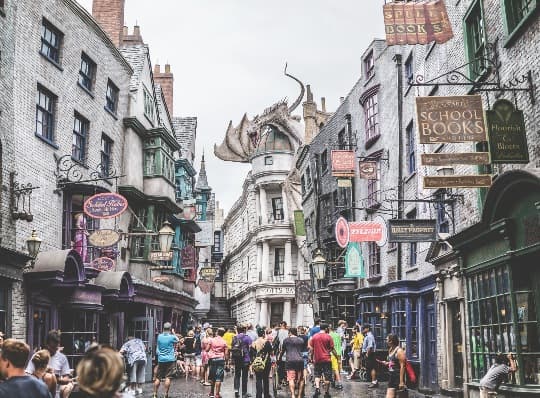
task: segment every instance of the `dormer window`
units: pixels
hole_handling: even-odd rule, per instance
[[[373,51],[371,51],[364,59],[364,71],[365,79],[367,80],[371,78],[374,74],[375,73],[374,64],[374,58]]]

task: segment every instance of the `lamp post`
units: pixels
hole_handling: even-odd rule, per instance
[[[322,251],[320,249],[316,249],[314,257],[312,261],[312,266],[315,277],[318,280],[324,280],[326,276],[326,273],[327,261],[323,255]]]
[[[168,253],[171,248],[173,239],[175,232],[171,225],[168,221],[165,221],[161,229],[159,230],[158,235],[160,247],[162,253]]]
[[[27,249],[29,254],[31,258],[30,268],[34,268],[35,261],[40,250],[41,245],[42,241],[37,235],[37,234],[36,230],[32,230],[31,236],[26,240]]]

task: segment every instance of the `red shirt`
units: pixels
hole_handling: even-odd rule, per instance
[[[334,347],[334,343],[332,338],[329,334],[320,332],[316,334],[311,338],[309,343],[313,350],[313,359],[314,363],[329,362],[331,361],[331,352]]]

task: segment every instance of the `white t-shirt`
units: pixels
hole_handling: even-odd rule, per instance
[[[48,366],[53,369],[54,373],[59,376],[64,376],[70,374],[70,369],[68,361],[66,356],[62,352],[57,351],[54,355],[51,356],[49,361]],[[26,373],[31,374],[35,371],[35,367],[31,359],[25,370]]]

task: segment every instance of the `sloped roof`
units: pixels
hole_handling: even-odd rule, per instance
[[[181,151],[181,157],[187,159],[191,162],[192,161],[191,156],[195,151],[195,144],[197,124],[197,117],[173,117],[172,120],[173,127],[176,139],[182,148]]]
[[[121,53],[131,66],[133,69],[133,73],[131,77],[130,84],[130,91],[136,91],[138,88],[140,83],[141,77],[145,62],[145,57],[148,57],[149,51],[147,44],[137,45],[122,47],[119,49]]]

